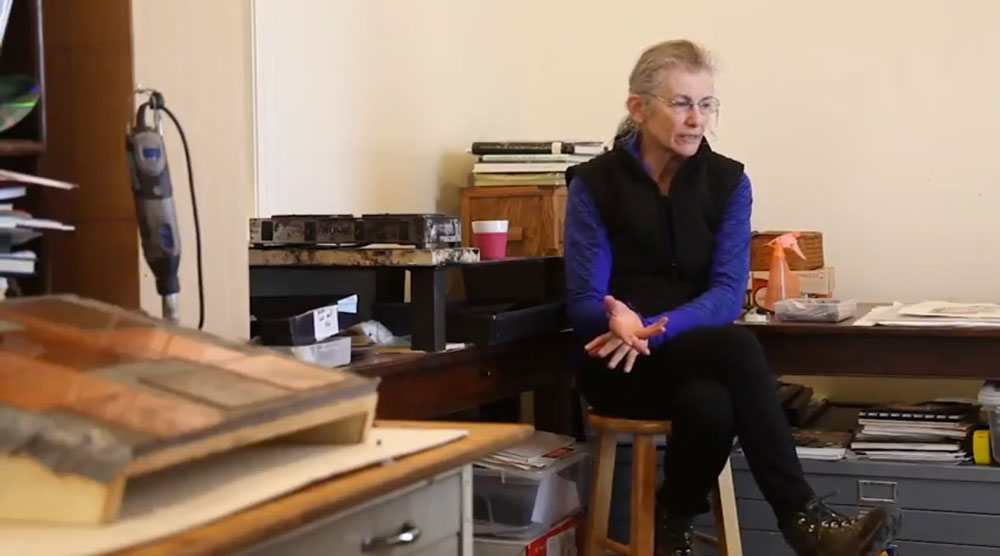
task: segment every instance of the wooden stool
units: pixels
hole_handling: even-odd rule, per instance
[[[607,550],[626,556],[654,556],[654,513],[657,472],[656,450],[653,436],[658,435],[670,436],[673,424],[669,421],[635,420],[604,417],[590,413],[587,417],[588,423],[597,435],[597,453],[593,473],[590,502],[584,537],[583,556],[603,556]],[[621,433],[633,434],[632,456],[630,545],[626,546],[607,538],[613,475],[616,456],[617,437]],[[734,491],[730,465],[728,461],[713,491],[713,503],[718,539],[696,533],[698,540],[717,547],[721,556],[742,556]]]

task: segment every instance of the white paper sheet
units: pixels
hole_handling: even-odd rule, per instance
[[[928,301],[906,306],[900,309],[901,315],[937,318],[948,318],[978,320],[993,320],[1000,319],[1000,305],[989,303],[960,303],[941,301]]]
[[[327,446],[279,445],[255,446],[213,457],[135,479],[127,484],[121,516],[115,524],[97,527],[0,524],[0,556],[92,556],[126,548],[205,524],[318,481],[377,463],[422,451],[457,440],[467,435],[465,430],[374,428],[365,444]]]
[[[917,316],[905,314],[907,306],[899,303],[895,303],[891,306],[882,306],[873,308],[869,313],[858,319],[852,324],[856,326],[870,326],[881,325],[886,326],[967,328],[968,327],[1000,327],[1000,320],[996,319],[966,318],[958,318],[942,316]]]

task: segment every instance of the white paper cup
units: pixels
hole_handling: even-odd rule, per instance
[[[481,220],[472,222],[472,229],[474,233],[506,233],[508,230],[508,220]]]
[[[487,221],[475,221],[472,223],[473,231],[473,243],[480,251],[480,256],[482,260],[500,260],[506,257],[508,221],[504,220],[491,220]]]

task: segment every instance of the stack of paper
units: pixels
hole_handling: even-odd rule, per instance
[[[891,326],[935,327],[1000,327],[1000,305],[989,303],[958,303],[942,301],[928,301],[910,305],[895,303],[890,306],[877,307],[855,322],[855,326],[872,326],[876,325]]]
[[[862,428],[851,444],[851,449],[859,458],[877,460],[958,463],[969,460],[969,455],[964,446],[964,441],[974,428],[977,408],[971,405],[960,403],[929,402],[915,405],[891,404],[868,408],[860,411],[858,423]]]
[[[476,463],[484,467],[499,469],[505,469],[535,470],[544,469],[577,452],[580,448],[574,445],[576,441],[571,437],[543,431],[536,431],[530,439],[511,447],[489,455]]]
[[[29,231],[42,229],[49,230],[72,231],[75,227],[53,220],[33,217],[30,213],[15,208],[12,202],[0,203],[0,245],[4,246],[19,245],[39,235]],[[76,188],[75,184],[12,171],[0,168],[0,201],[14,201],[23,197],[27,194],[27,185],[34,185],[67,190]]]
[[[0,274],[30,275],[34,273],[37,256],[35,252],[28,250],[4,253],[0,251]]]

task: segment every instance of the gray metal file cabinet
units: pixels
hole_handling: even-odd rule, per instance
[[[826,501],[836,510],[848,513],[883,503],[895,503],[902,511],[902,528],[895,542],[894,556],[983,556],[1000,554],[1000,467],[962,466],[930,464],[884,463],[850,461],[828,462],[803,460],[803,466],[811,485],[819,495],[832,494]],[[772,512],[759,490],[743,456],[733,456],[733,468],[744,554],[755,556],[795,556],[785,545]],[[707,531],[712,529],[710,515],[699,519],[698,527]]]

